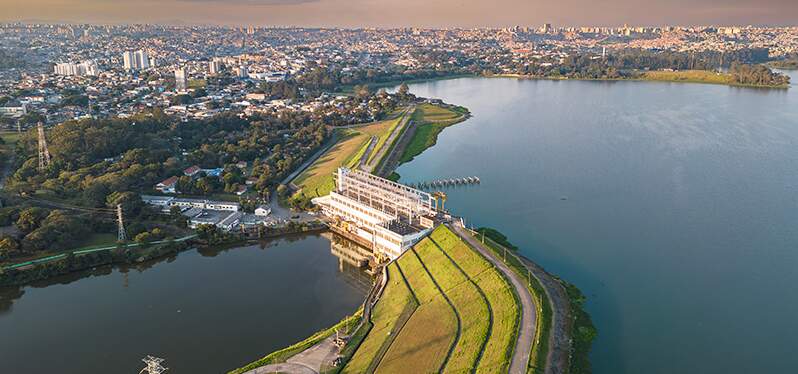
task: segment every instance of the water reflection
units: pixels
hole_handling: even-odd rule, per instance
[[[330,241],[330,247],[331,254],[338,258],[339,273],[343,276],[345,281],[355,288],[366,294],[371,287],[373,280],[372,276],[376,265],[373,252],[370,250],[333,232],[321,234]]]
[[[329,234],[292,236],[245,245],[189,250],[174,256],[137,264],[106,266],[62,276],[18,287],[0,288],[0,329],[7,339],[0,339],[0,350],[5,372],[14,373],[60,372],[89,374],[113,372],[139,372],[142,357],[148,354],[166,358],[171,371],[182,373],[220,373],[241,366],[267,353],[299,341],[355,312],[362,303],[372,281],[367,272],[330,253],[344,253],[347,244]]]

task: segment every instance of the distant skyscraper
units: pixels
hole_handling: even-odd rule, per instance
[[[54,65],[54,72],[59,75],[72,76],[95,76],[99,74],[99,69],[95,61],[86,61],[78,64],[72,63],[62,63]]]
[[[125,70],[131,70],[135,69],[135,57],[133,53],[133,52],[128,51],[123,53],[123,61]]]
[[[149,68],[149,57],[146,51],[140,50],[136,52],[135,53],[135,58],[139,69],[145,69]]]
[[[142,50],[132,52],[134,51],[128,51],[123,53],[123,58],[124,68],[127,70],[135,70],[146,69],[150,67],[150,59],[146,51]]]
[[[540,32],[543,33],[548,33],[553,31],[552,25],[548,23],[546,23],[540,28]]]
[[[177,68],[175,71],[176,91],[186,91],[188,87],[187,76],[185,68]]]
[[[247,66],[243,65],[240,65],[238,69],[238,77],[241,78],[247,78],[249,75]]]
[[[211,75],[215,75],[220,73],[222,66],[221,61],[217,60],[218,59],[214,59],[209,62],[209,72]]]

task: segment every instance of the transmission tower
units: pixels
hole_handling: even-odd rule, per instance
[[[118,232],[118,242],[124,242],[126,239],[126,234],[123,222],[123,216],[121,204],[117,204],[117,210]]]
[[[46,168],[50,163],[50,155],[49,151],[47,147],[43,123],[39,122],[37,125],[38,137],[38,151],[39,169],[42,170]]]
[[[145,373],[152,374],[160,374],[169,369],[164,367],[160,364],[164,361],[164,359],[155,357],[148,355],[142,360],[147,366],[141,370],[139,374]]]

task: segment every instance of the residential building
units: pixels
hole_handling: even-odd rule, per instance
[[[188,87],[187,74],[185,68],[182,67],[175,70],[175,75],[176,91],[181,92],[186,91]]]
[[[178,179],[179,178],[175,176],[173,176],[159,183],[155,186],[155,190],[159,191],[163,193],[170,193],[172,194],[177,193],[176,186]]]
[[[264,217],[269,215],[270,213],[271,215],[271,209],[266,205],[259,205],[255,210],[255,215]]]

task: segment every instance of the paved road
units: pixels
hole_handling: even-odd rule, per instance
[[[384,159],[386,154],[393,151],[394,140],[402,133],[404,128],[406,127],[415,111],[415,107],[414,105],[407,108],[400,116],[399,123],[388,137],[384,143],[383,146],[376,150],[377,153],[371,158],[371,162],[368,162],[365,167],[365,170],[371,173],[377,174],[377,169],[381,160]]]
[[[536,310],[534,302],[524,280],[508,267],[500,258],[496,257],[492,250],[485,247],[464,229],[459,223],[448,225],[463,239],[470,245],[481,253],[502,272],[503,272],[510,281],[520,300],[522,309],[522,313],[516,345],[511,362],[509,372],[515,374],[526,373],[533,343],[536,331]]]
[[[276,364],[266,365],[249,371],[244,374],[265,374],[278,373],[301,374],[318,374],[318,372],[308,367],[304,366],[300,364],[290,363],[282,363]]]

